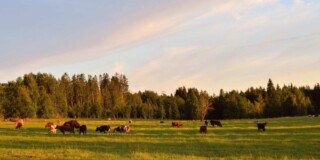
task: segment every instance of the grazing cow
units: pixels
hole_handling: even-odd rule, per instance
[[[164,121],[160,121],[160,123],[164,123]]]
[[[109,132],[111,127],[108,125],[104,125],[96,128],[96,133],[98,131],[106,133],[107,132]]]
[[[79,129],[79,134],[80,136],[82,132],[83,135],[86,135],[87,130],[87,126],[85,125],[81,125]]]
[[[218,120],[210,120],[210,124],[214,127],[216,125],[220,127],[222,127],[222,125],[220,121]]]
[[[56,129],[59,129],[64,135],[66,131],[69,131],[70,133],[74,133],[74,128],[73,128],[69,125],[65,125],[61,126],[56,126]]]
[[[23,119],[19,118],[16,119],[16,125],[17,123],[16,129],[20,129],[23,125],[24,122]]]
[[[180,122],[172,122],[172,127],[182,127],[184,125]]]
[[[207,133],[207,126],[200,126],[200,133]]]
[[[120,126],[119,126],[115,128],[114,128],[113,132],[119,132],[126,133],[130,132],[131,128],[130,130],[130,126],[122,125]]]
[[[46,129],[47,127],[49,134],[52,133],[56,133],[56,124],[55,126],[53,122],[48,122],[45,126]]]
[[[267,124],[267,122],[263,123],[257,123],[258,132],[259,131],[261,130],[264,131],[266,130],[265,127]]]
[[[75,133],[74,130],[74,128],[79,129],[80,128],[80,124],[75,120],[71,120],[66,122],[62,125],[65,126],[69,126],[65,128],[69,128],[68,127],[71,129],[67,130],[71,132],[71,133]]]

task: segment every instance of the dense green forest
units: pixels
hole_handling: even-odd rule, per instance
[[[36,74],[30,73],[9,82],[0,85],[0,105],[1,113],[4,118],[14,117],[45,118],[64,118],[68,117],[73,118],[130,118],[155,119],[220,119],[243,118],[253,118],[291,116],[298,116],[310,114],[318,114],[320,111],[320,86],[318,83],[312,88],[308,86],[302,87],[298,87],[291,85],[280,86],[274,85],[271,79],[267,82],[267,88],[254,88],[252,87],[245,91],[235,91],[225,92],[221,89],[219,95],[210,95],[205,91],[200,91],[195,88],[189,88],[181,87],[176,90],[174,95],[160,95],[153,91],[146,90],[134,94],[129,91],[128,79],[125,75],[117,74],[111,77],[107,74],[95,76],[81,74],[70,77],[65,73],[60,79],[56,79],[52,74],[40,73]]]

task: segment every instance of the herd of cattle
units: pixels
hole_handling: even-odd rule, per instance
[[[64,135],[65,133],[66,132],[75,133],[75,129],[78,129],[80,136],[81,134],[85,135],[87,132],[87,126],[85,125],[81,125],[75,120],[71,120],[66,122],[62,125],[56,125],[52,122],[48,122],[45,126],[45,128],[47,128],[49,133],[56,133],[56,131],[57,129],[61,131]],[[131,131],[130,126],[125,125],[121,125],[113,129],[113,132],[118,132],[127,133]],[[111,131],[111,127],[108,125],[103,125],[101,126],[96,128],[96,131],[102,132],[106,133]]]
[[[48,122],[45,126],[45,128],[47,128],[49,133],[56,133],[57,129],[61,131],[62,134],[65,134],[65,132],[69,132],[74,134],[76,129],[78,130],[80,135],[83,134],[84,136],[87,132],[87,126],[85,125],[81,125],[75,120],[71,120],[66,122],[61,125],[56,125],[52,122]],[[131,129],[129,125],[121,125],[113,129],[113,132],[128,133],[129,133]],[[108,125],[103,125],[101,126],[96,128],[96,132],[106,133],[107,132],[111,132],[112,130],[110,126]],[[268,122],[260,123],[256,120],[257,127],[259,131],[263,131],[267,130],[265,128]],[[207,128],[209,123],[208,120],[205,120],[205,125],[201,126],[200,127],[200,133],[207,133]],[[221,121],[217,120],[210,120],[210,123],[213,127],[216,126],[222,127]],[[18,118],[15,120],[16,124],[17,124],[16,129],[20,129],[23,125],[23,119]],[[181,127],[183,126],[182,122],[172,122],[172,127]],[[59,119],[57,123],[61,123]],[[132,123],[131,119],[128,123]],[[160,123],[164,123],[164,121],[160,121]]]

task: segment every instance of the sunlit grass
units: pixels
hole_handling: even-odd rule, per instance
[[[223,128],[208,126],[208,134],[200,134],[198,130],[203,123],[199,121],[181,121],[185,125],[181,128],[175,128],[171,127],[171,121],[167,121],[161,125],[158,120],[134,120],[131,125],[132,130],[129,134],[119,133],[110,133],[106,134],[95,132],[95,128],[101,125],[109,125],[113,128],[122,124],[128,124],[126,120],[120,121],[115,121],[82,119],[78,121],[82,124],[86,124],[88,128],[88,135],[70,134],[63,135],[60,133],[50,135],[44,127],[46,122],[42,119],[33,119],[27,120],[21,130],[14,129],[15,125],[13,122],[0,122],[0,159],[110,159],[184,159],[253,159],[320,159],[320,154],[319,150],[320,142],[320,119],[309,117],[298,117],[294,118],[282,118],[259,120],[268,122],[266,132],[258,132],[253,120],[222,120]],[[54,119],[46,121],[57,121]]]

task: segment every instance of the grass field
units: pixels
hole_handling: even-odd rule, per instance
[[[88,128],[88,132],[86,136],[73,135],[69,133],[63,135],[59,132],[50,136],[45,128],[45,121],[42,119],[27,120],[22,129],[18,130],[14,129],[16,123],[10,122],[0,122],[0,159],[98,159],[135,159],[139,160],[148,159],[181,159],[185,160],[190,159],[296,159],[320,159],[320,118],[304,117],[297,117],[293,118],[281,118],[262,120],[268,122],[267,128],[266,132],[258,132],[253,120],[222,120],[223,128],[213,127],[209,126],[207,134],[199,134],[199,127],[204,122],[194,121],[181,121],[185,125],[181,128],[171,128],[171,121],[166,121],[161,125],[158,120],[143,121],[141,120],[133,120],[130,134],[118,133],[114,133],[106,134],[95,132],[95,128],[100,125],[106,124],[115,127],[122,124],[128,124],[125,120],[121,121],[91,120],[84,119],[78,120],[81,124],[86,124]]]

